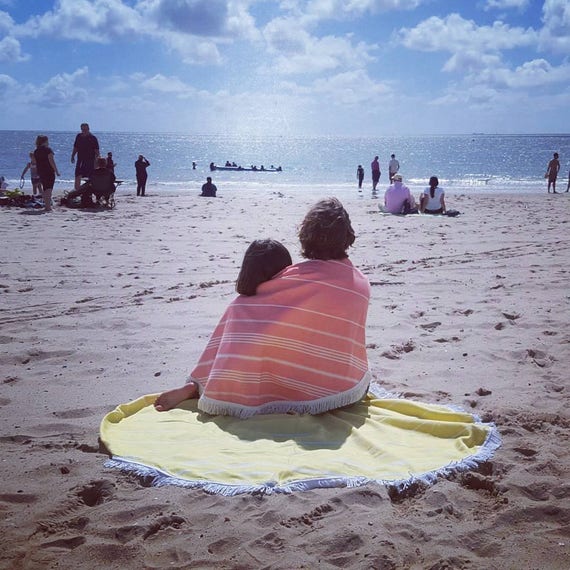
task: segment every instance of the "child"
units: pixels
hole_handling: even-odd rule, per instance
[[[39,175],[38,174],[36,162],[35,157],[33,152],[30,152],[29,155],[30,160],[27,164],[21,175],[21,179],[23,179],[27,171],[30,170],[31,179],[33,195],[41,196],[42,192],[42,187]]]
[[[256,295],[257,287],[262,283],[269,280],[292,263],[291,257],[287,249],[280,242],[270,239],[254,240],[246,250],[236,284],[236,290],[240,295],[251,296]],[[160,412],[170,410],[184,400],[198,397],[198,384],[194,381],[190,381],[183,386],[162,393],[154,403],[155,409]]]
[[[244,255],[240,272],[237,279],[236,286],[236,290],[239,294],[249,296],[255,295],[258,286],[262,283],[269,280],[286,267],[292,264],[292,260],[288,251],[280,242],[270,239],[254,240],[247,249]]]

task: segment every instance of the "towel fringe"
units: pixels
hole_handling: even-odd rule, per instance
[[[202,411],[211,415],[230,415],[242,419],[246,419],[258,414],[274,414],[294,412],[301,414],[307,413],[312,415],[321,414],[334,409],[350,405],[362,399],[369,390],[371,375],[368,370],[359,382],[352,388],[342,393],[310,401],[297,401],[273,402],[257,406],[246,406],[233,403],[224,402],[202,395],[198,402],[198,408]]]
[[[207,480],[191,480],[181,479],[161,470],[132,461],[127,458],[115,457],[106,461],[104,465],[108,468],[117,469],[148,479],[151,486],[176,486],[192,489],[200,489],[207,493],[225,496],[235,496],[240,494],[269,495],[276,493],[288,494],[316,489],[344,487],[349,488],[359,487],[371,483],[383,485],[401,492],[418,483],[428,485],[434,484],[439,478],[475,469],[480,465],[490,459],[501,444],[501,439],[495,424],[475,422],[490,429],[485,441],[476,453],[461,460],[452,462],[435,470],[416,475],[410,474],[409,478],[397,480],[375,479],[364,477],[330,477],[298,480],[282,485],[272,481],[257,485],[233,485]]]

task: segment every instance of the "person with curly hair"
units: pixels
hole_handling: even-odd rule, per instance
[[[159,394],[154,404],[156,410],[162,412],[175,408],[184,400],[198,398],[198,410],[214,415],[230,415],[244,418],[256,414],[295,412],[317,414],[357,402],[366,395],[370,381],[365,340],[365,331],[370,293],[369,281],[348,259],[348,250],[356,239],[348,214],[338,199],[329,198],[318,202],[305,216],[298,234],[304,261],[280,269],[279,263],[268,271],[257,272],[253,288],[243,291],[238,278],[238,296],[227,308],[197,364],[185,385]],[[282,264],[288,260],[280,252]]]

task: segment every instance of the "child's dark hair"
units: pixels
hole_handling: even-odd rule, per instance
[[[355,234],[351,224],[349,216],[339,200],[335,198],[329,198],[320,201],[308,212],[303,221],[299,233],[299,237],[302,249],[301,253],[303,257],[310,259],[328,260],[335,259],[343,259],[348,257],[347,250],[355,242]]]
[[[278,241],[271,239],[254,240],[246,250],[236,284],[236,291],[240,294],[248,296],[255,295],[258,286],[262,283],[269,280],[286,267],[292,264],[292,260],[288,250]]]

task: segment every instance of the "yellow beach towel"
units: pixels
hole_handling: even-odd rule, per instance
[[[472,468],[491,457],[501,442],[494,425],[480,423],[472,415],[437,405],[429,405],[401,399],[381,399],[370,395],[362,401],[347,407],[317,415],[264,414],[242,419],[230,416],[210,416],[199,411],[193,399],[168,412],[156,412],[152,405],[157,395],[147,395],[132,402],[121,405],[104,417],[101,424],[101,439],[113,458],[106,465],[153,478],[154,485],[172,484],[227,495],[249,492],[288,492],[327,487],[358,486],[374,481],[382,484],[404,486],[418,480],[431,483],[440,475]]]

